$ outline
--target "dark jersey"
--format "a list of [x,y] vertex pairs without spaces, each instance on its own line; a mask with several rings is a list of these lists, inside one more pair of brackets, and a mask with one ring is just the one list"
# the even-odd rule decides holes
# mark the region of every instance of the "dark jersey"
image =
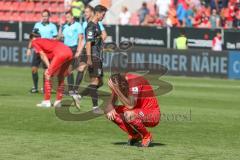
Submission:
[[92,56],[96,56],[102,59],[102,51],[103,41],[101,35],[102,32],[101,31],[99,24],[96,24],[91,21],[90,21],[87,26],[85,34],[86,34],[86,42],[91,42],[91,46]]

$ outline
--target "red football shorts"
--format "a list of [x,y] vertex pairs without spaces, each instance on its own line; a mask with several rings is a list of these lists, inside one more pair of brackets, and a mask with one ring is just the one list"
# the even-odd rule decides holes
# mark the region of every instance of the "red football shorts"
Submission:
[[135,108],[130,110],[125,106],[121,105],[119,106],[115,106],[115,109],[118,114],[124,114],[124,112],[129,111],[133,111],[135,113],[136,117],[141,119],[145,127],[154,127],[158,125],[160,121],[160,111],[159,107],[154,107],[151,109],[146,110],[136,107]]
[[71,49],[67,47],[56,47],[56,49],[54,51],[54,56],[50,63],[48,70],[49,74],[51,77],[56,76],[67,76],[68,74],[68,69],[70,64],[71,64],[73,56]]

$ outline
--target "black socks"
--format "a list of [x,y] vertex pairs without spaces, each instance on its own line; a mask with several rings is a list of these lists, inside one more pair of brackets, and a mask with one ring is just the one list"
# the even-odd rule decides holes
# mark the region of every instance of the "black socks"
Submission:
[[34,72],[36,73],[32,73],[32,78],[34,86],[34,87],[37,91],[38,87],[38,72]]
[[98,106],[98,90],[97,92],[98,86],[96,85],[91,84],[86,88],[85,88],[83,92],[82,91],[81,96],[85,96],[90,95],[92,99],[92,102],[94,107]]
[[68,91],[72,91],[73,89],[74,81],[74,77],[73,73],[71,74],[67,77],[68,85]]
[[80,84],[83,78],[84,72],[82,72],[78,71],[77,75],[74,89],[77,91],[78,91],[79,87]]

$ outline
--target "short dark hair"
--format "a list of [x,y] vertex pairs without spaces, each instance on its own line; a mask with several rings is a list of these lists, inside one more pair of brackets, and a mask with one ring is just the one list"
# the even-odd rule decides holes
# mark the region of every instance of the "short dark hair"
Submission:
[[143,7],[147,7],[147,3],[145,2],[143,2],[142,5]]
[[110,79],[114,82],[112,83],[119,84],[119,88],[123,95],[127,97],[128,97],[129,93],[129,86],[128,82],[125,77],[125,75],[119,73],[115,74],[114,74],[110,76]]
[[90,5],[86,5],[85,9],[91,9],[89,10],[94,11],[94,8]]
[[42,14],[46,12],[47,12],[49,17],[51,16],[51,14],[49,10],[48,9],[44,9],[42,12]]
[[102,5],[97,5],[96,7],[95,5],[94,12],[94,13],[99,12],[97,13],[107,12],[108,9],[104,6]]
[[67,12],[66,10],[65,15],[70,14],[72,17],[73,15],[71,11],[71,10],[68,11]]

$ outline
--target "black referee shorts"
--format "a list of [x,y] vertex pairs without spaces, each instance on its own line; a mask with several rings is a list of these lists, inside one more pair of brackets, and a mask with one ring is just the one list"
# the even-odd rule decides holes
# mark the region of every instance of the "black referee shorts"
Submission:
[[47,66],[43,63],[42,62],[40,55],[34,52],[33,55],[33,57],[31,65],[33,67],[37,67],[38,69],[41,63],[42,63],[42,67],[45,69],[47,69]]
[[75,58],[74,57],[76,53],[77,49],[77,46],[72,46],[74,47],[69,47],[71,50],[73,54],[72,64],[71,62],[71,64],[74,69],[78,67],[79,65],[79,60]]

